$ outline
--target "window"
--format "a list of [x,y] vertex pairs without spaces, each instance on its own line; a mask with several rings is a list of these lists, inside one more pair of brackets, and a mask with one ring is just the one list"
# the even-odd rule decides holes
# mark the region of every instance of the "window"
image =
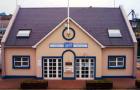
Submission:
[[16,69],[17,68],[22,69],[26,68],[24,69],[29,68],[30,68],[30,56],[13,56],[13,68]]
[[125,56],[109,56],[108,59],[108,68],[111,69],[124,69],[125,67],[125,58],[126,60]]
[[109,29],[108,31],[109,37],[122,37],[122,35],[119,29]]
[[31,30],[19,30],[16,36],[19,37],[28,38],[30,36]]

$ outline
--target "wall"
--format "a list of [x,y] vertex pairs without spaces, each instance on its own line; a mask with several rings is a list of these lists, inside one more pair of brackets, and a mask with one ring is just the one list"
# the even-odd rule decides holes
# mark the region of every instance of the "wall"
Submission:
[[[102,67],[103,75],[104,76],[133,76],[133,68],[134,70],[133,65],[134,55],[133,51],[134,53],[134,48],[107,48],[103,49],[103,58],[102,62],[103,68]],[[126,69],[108,69],[108,57],[109,55],[113,55],[117,56],[118,55],[122,55],[126,56]]]
[[[101,51],[101,47],[86,34],[77,26],[72,22],[70,20],[70,27],[74,29],[76,33],[75,38],[69,42],[71,42],[76,43],[88,43],[88,48],[49,48],[49,44],[52,43],[61,43],[68,42],[68,41],[65,40],[62,36],[62,32],[64,29],[64,25],[66,22],[64,23],[56,30],[41,43],[36,49],[36,56],[37,62],[41,62],[42,56],[62,56],[62,53],[66,50],[70,49],[75,52],[76,56],[96,56],[96,63],[98,63],[96,70],[97,70],[96,76],[101,76],[101,67],[102,69],[101,60],[102,53]],[[39,65],[38,64],[36,68],[37,70],[37,76],[39,77],[43,77],[41,76],[42,72],[42,67]]]
[[[35,49],[25,48],[6,48],[5,51],[5,61],[6,75],[10,76],[8,75],[14,75],[19,76],[17,75],[21,76],[19,75],[24,76],[35,76],[35,67],[36,63],[35,56]],[[30,57],[30,61],[31,59],[30,64],[30,69],[13,69],[12,66],[12,56],[14,55],[29,55]]]

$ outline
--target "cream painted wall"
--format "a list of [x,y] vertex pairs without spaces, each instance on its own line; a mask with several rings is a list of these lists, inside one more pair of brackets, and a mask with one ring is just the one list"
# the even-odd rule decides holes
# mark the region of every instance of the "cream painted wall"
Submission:
[[[98,63],[97,67],[96,68],[96,72],[97,70],[96,76],[100,77],[102,75],[101,71],[102,66],[101,59],[102,61],[101,55],[102,57],[101,47],[86,34],[77,26],[71,21],[70,22],[70,27],[74,29],[76,33],[75,38],[69,42],[71,42],[76,43],[88,43],[88,48],[49,48],[49,44],[52,43],[61,43],[68,42],[68,41],[65,40],[62,36],[62,32],[64,29],[64,25],[66,22],[64,23],[58,28],[40,44],[36,49],[36,56],[37,62],[41,61],[43,55],[44,56],[62,56],[62,54],[64,51],[69,49],[74,51],[77,57],[78,56],[96,56],[96,63]],[[37,76],[41,78],[42,70],[41,66],[39,66],[35,69],[37,69]]]
[[[24,76],[35,76],[35,67],[36,63],[35,56],[35,49],[27,48],[6,48],[5,51],[5,61],[6,75],[16,75],[16,76],[18,75],[21,76],[19,75]],[[30,64],[30,69],[13,69],[12,67],[13,63],[12,65],[12,59],[13,55],[29,55],[30,57],[30,61],[31,59]]]
[[[103,49],[103,56],[102,63],[103,67],[102,68],[103,76],[132,76],[133,75],[133,71],[134,65],[133,67],[134,55],[134,48],[107,48]],[[108,57],[109,55],[113,55],[117,56],[118,55],[122,55],[126,56],[126,69],[108,69]]]

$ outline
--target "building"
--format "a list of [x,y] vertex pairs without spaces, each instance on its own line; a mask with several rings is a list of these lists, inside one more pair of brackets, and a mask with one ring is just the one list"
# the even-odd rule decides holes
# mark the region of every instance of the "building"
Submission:
[[5,32],[6,28],[7,27],[12,16],[13,15],[6,15],[5,13],[1,13],[0,16],[0,42]]
[[[4,13],[0,13],[0,42],[5,32],[10,20],[12,16],[13,15],[7,15]],[[0,71],[1,69],[1,54],[0,56]],[[0,44],[0,55],[1,53],[1,42]]]
[[131,78],[135,77],[137,49],[137,42],[134,34],[126,15],[122,7],[116,8],[70,8],[70,30],[67,29],[67,8],[21,8],[19,7],[16,11],[11,20],[9,24],[5,34],[2,40],[2,76],[6,78],[29,77],[34,77],[43,79],[62,80],[72,79],[77,80],[90,80],[105,78]]

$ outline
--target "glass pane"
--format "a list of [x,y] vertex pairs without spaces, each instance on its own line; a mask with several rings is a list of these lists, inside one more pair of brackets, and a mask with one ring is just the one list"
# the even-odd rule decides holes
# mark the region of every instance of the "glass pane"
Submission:
[[109,61],[116,61],[116,57],[110,56],[109,59]]
[[28,65],[28,62],[22,62],[22,65]]
[[108,31],[109,37],[122,37],[121,33],[119,29],[109,29]]
[[47,71],[44,71],[44,73],[47,73]]
[[47,59],[44,59],[44,62],[47,62]]
[[15,66],[21,66],[21,62],[15,62]]
[[117,60],[119,61],[123,61],[125,59],[122,57],[118,57]]
[[118,62],[118,66],[123,66],[123,62]]
[[60,73],[58,76],[59,77],[61,77]]
[[91,59],[91,62],[94,62],[94,59]]
[[45,74],[44,77],[47,77],[47,74]]
[[81,62],[85,62],[85,58],[84,60],[83,58]]
[[52,59],[49,59],[49,62],[52,62]]
[[61,59],[58,59],[58,62],[61,62]]
[[14,60],[17,61],[21,61],[21,57],[14,57]]
[[79,59],[76,59],[77,62],[79,62]]
[[53,62],[56,62],[56,59],[53,59]]
[[44,63],[44,66],[47,66],[47,63]]
[[76,63],[76,66],[79,66],[79,63]]
[[18,30],[17,37],[29,37],[31,30],[20,30],[19,32]]
[[28,61],[28,57],[22,57],[22,61]]
[[109,62],[109,66],[116,66],[116,62]]

